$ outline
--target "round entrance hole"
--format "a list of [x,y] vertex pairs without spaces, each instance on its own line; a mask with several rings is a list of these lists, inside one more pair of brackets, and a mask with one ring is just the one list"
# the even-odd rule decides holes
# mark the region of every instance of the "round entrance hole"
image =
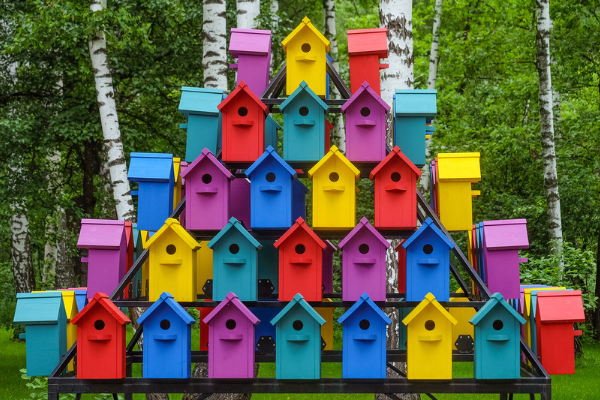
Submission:
[[400,173],[396,172],[393,172],[391,175],[391,180],[394,182],[396,182],[400,181],[401,177]]
[[431,254],[433,251],[433,246],[431,244],[427,244],[423,246],[423,252],[426,254]]
[[307,116],[309,112],[309,109],[306,107],[304,106],[299,109],[299,114],[302,116]]
[[370,109],[367,107],[362,107],[360,111],[360,114],[364,117],[366,117],[370,115]]
[[363,330],[367,330],[370,326],[370,322],[368,320],[364,319],[359,322],[359,327]]
[[160,323],[160,325],[161,329],[166,330],[168,330],[169,329],[171,325],[169,320],[165,319],[163,319]]
[[176,246],[172,244],[169,244],[166,249],[166,252],[170,255],[172,255],[176,253]]
[[202,182],[206,184],[208,184],[212,182],[212,176],[209,174],[204,174],[202,177]]
[[235,254],[237,254],[238,253],[240,249],[239,250],[239,245],[238,245],[234,243],[229,246],[229,249],[230,253]]
[[103,320],[96,320],[94,324],[94,326],[96,330],[100,330],[104,329],[105,325],[105,324]]
[[429,320],[425,322],[425,329],[429,331],[433,331],[431,330],[435,329],[435,322],[433,320]]
[[297,330],[295,331],[299,331],[303,328],[303,324],[302,321],[298,320],[295,320],[293,323],[293,329]]
[[500,330],[503,328],[503,322],[500,320],[495,320],[493,323],[493,327],[494,329],[499,331]]
[[276,175],[272,172],[268,172],[266,176],[266,180],[269,182],[274,182],[276,178]]
[[240,107],[238,110],[238,115],[243,117],[247,115],[248,113],[248,109],[245,107]]
[[330,173],[329,178],[332,182],[337,182],[339,179],[339,174],[335,172],[331,172],[333,173]]
[[304,254],[306,250],[305,246],[303,244],[299,244],[295,246],[295,252],[298,254]]
[[225,324],[226,328],[230,330],[232,330],[236,328],[236,321],[232,319],[228,319]]
[[359,246],[359,252],[362,254],[367,254],[369,252],[369,248],[368,244],[364,243]]
[[311,45],[309,43],[305,43],[301,46],[301,50],[306,53],[310,52],[311,48]]

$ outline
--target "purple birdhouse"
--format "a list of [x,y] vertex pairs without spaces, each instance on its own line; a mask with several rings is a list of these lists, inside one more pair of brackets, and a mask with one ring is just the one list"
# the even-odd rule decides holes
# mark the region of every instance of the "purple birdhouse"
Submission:
[[337,250],[336,246],[332,244],[329,240],[323,240],[327,246],[323,251],[323,257],[322,272],[323,276],[322,280],[323,292],[325,294],[333,294],[333,255]]
[[364,292],[368,292],[370,297],[374,301],[386,301],[386,249],[390,247],[390,243],[370,224],[367,218],[363,217],[358,224],[338,245],[342,250],[342,266],[343,270],[342,295],[342,301],[357,301]]
[[271,31],[267,30],[232,28],[229,49],[231,56],[238,59],[238,64],[230,64],[230,68],[237,69],[237,80],[236,85],[244,81],[255,94],[260,96],[266,88],[269,82],[269,77],[271,54]]
[[230,292],[222,302],[203,320],[209,327],[209,378],[254,378],[255,345],[254,334],[254,325],[261,321],[240,301],[235,293]]
[[251,193],[250,182],[245,178],[236,178],[231,182],[230,193],[230,217],[234,217],[243,223],[244,227],[249,231],[251,230]]

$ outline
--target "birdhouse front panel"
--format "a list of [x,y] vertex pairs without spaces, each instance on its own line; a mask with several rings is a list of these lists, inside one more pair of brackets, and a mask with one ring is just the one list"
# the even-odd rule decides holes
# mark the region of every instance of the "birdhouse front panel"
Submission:
[[321,159],[325,154],[325,111],[321,105],[313,99],[311,95],[304,90],[296,91],[296,96],[283,109],[284,124],[283,147],[283,158],[289,162],[315,162]]
[[406,301],[418,301],[424,298],[425,295],[430,292],[440,301],[449,301],[449,247],[433,231],[425,231],[412,246],[407,248],[406,281]]
[[229,217],[234,217],[243,223],[247,230],[251,230],[251,187],[250,183],[246,178],[239,177],[232,180],[230,184],[230,213]]
[[[92,298],[95,293],[102,292],[112,293],[119,285],[121,278],[121,274],[119,270],[122,265],[125,270],[127,252],[93,249],[89,249],[87,258],[88,262],[87,292],[88,298]],[[126,246],[125,241],[123,241],[123,246]]]
[[263,247],[258,253],[258,298],[265,298],[272,294],[277,294],[279,287],[279,253],[278,249],[274,247],[274,240],[261,240],[260,242]]
[[197,250],[197,257],[196,266],[197,270],[196,277],[197,277],[196,290],[198,295],[205,295],[203,287],[204,287],[208,279],[212,281],[213,277],[213,250],[208,247],[208,241],[201,241],[200,244],[201,248]]
[[445,183],[441,182],[438,184],[439,206],[439,213],[441,222],[448,231],[467,231],[471,229],[473,224],[472,207],[473,191],[469,182],[465,182]]

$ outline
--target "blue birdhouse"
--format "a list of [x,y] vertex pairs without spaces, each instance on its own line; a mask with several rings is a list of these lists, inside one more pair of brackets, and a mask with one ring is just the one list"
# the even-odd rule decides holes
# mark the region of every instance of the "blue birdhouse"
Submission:
[[198,157],[204,148],[208,148],[213,154],[217,154],[220,148],[221,138],[221,120],[220,113],[217,107],[223,99],[223,90],[219,89],[197,88],[183,86],[182,93],[178,111],[184,115],[187,119],[187,124],[182,124],[181,127],[187,130],[186,154],[185,161],[192,162]]
[[368,293],[363,293],[355,304],[338,319],[339,323],[343,324],[343,378],[368,378],[381,379],[386,378],[386,326],[393,321],[370,299]]
[[[272,294],[278,294],[279,278],[279,250],[274,247],[274,240],[263,240],[259,243],[263,246],[258,253],[258,298],[267,298]],[[270,320],[273,318],[261,318],[259,315],[259,319],[266,321]],[[261,324],[265,326],[269,324]]]
[[282,129],[282,128],[271,116],[267,116],[265,120],[265,150],[271,145],[274,149],[278,149],[278,131]]
[[13,321],[16,324],[25,325],[26,353],[27,376],[48,376],[58,364],[61,358],[67,351],[67,319],[61,292],[42,292],[40,293],[18,293],[15,314]]
[[229,292],[235,292],[241,301],[257,301],[257,282],[258,252],[263,246],[255,240],[235,217],[231,217],[227,225],[207,244],[213,251],[213,301],[223,301]]
[[173,154],[151,153],[131,153],[131,160],[128,175],[129,181],[139,182],[139,188],[137,192],[131,192],[138,195],[138,205],[137,226],[138,230],[158,231],[163,225],[173,210],[174,178]]
[[[275,354],[276,332],[276,327],[268,323],[263,323],[255,325],[255,350],[262,354]],[[249,309],[260,321],[269,321],[276,317],[277,314],[282,311],[283,307],[250,307]]]
[[244,172],[251,180],[251,229],[288,229],[298,217],[304,217],[293,212],[300,212],[305,204],[305,195],[307,190],[297,178],[296,171],[292,168],[278,155],[273,147],[269,146],[265,152]]
[[191,374],[191,326],[195,321],[185,309],[178,304],[170,293],[163,292],[158,299],[137,321],[144,328],[143,373],[143,378],[165,378],[182,379],[189,378]]
[[449,254],[450,249],[454,248],[454,243],[437,228],[431,218],[427,219],[418,230],[402,244],[406,251],[406,301],[421,301],[428,293],[432,293],[438,301],[449,301],[449,265],[450,261]]
[[476,379],[515,379],[520,378],[520,329],[525,320],[514,308],[509,305],[500,293],[495,292],[481,309],[468,321],[475,326],[474,361],[474,375]]
[[286,161],[303,162],[316,162],[325,156],[325,113],[328,108],[327,104],[316,95],[309,87],[304,80],[299,86],[280,106],[284,119],[283,157]]
[[77,309],[80,311],[88,304],[87,293],[87,288],[70,288],[67,290],[74,290],[75,294],[75,300],[77,305]]
[[276,358],[276,379],[320,379],[321,371],[321,326],[326,322],[304,299],[302,295],[298,293],[276,317],[271,320],[271,324],[276,326],[277,345]]

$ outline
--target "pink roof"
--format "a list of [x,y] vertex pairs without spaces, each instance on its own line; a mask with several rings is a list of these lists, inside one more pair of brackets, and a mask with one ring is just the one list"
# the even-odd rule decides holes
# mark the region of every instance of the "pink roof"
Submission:
[[232,292],[229,292],[223,301],[219,302],[221,303],[203,319],[203,322],[207,324],[217,315],[229,304],[231,304],[237,308],[248,320],[254,324],[256,324],[261,321],[241,302],[236,294]]
[[362,218],[357,225],[338,245],[339,248],[343,248],[347,243],[353,237],[361,230],[364,228],[371,232],[374,237],[375,237],[383,244],[388,248],[390,247],[390,243],[371,225],[366,217],[362,217]]
[[231,35],[229,47],[229,51],[234,58],[237,58],[239,54],[258,55],[266,55],[269,53],[271,46],[271,31],[267,30],[231,28]]
[[514,219],[510,220],[483,221],[483,223],[485,246],[487,250],[498,250],[521,249],[529,248],[529,244],[527,232],[526,219]]
[[422,174],[421,170],[416,167],[401,151],[397,144],[392,150],[386,157],[386,158],[379,163],[371,172],[369,177],[372,181],[376,174],[390,161],[397,156],[398,157],[415,172],[415,173],[418,178]]
[[368,82],[364,81],[359,89],[342,105],[341,109],[342,113],[345,113],[347,108],[355,101],[364,94],[369,95],[375,99],[386,111],[386,112],[390,110],[390,106],[374,91],[371,88]]
[[199,163],[206,158],[220,170],[228,179],[233,180],[235,176],[228,170],[217,160],[209,149],[204,148],[199,156],[190,165],[185,167],[185,169],[182,169],[181,176],[183,179],[194,170]]
[[98,249],[106,249],[113,250],[120,249],[122,237],[125,230],[125,221],[115,220],[82,219],[79,238],[77,244],[77,248]]
[[328,248],[327,244],[320,239],[307,225],[302,217],[299,217],[292,227],[287,230],[274,244],[274,247],[279,248],[282,243],[289,237],[298,229],[300,228],[307,232],[312,239],[323,249]]

